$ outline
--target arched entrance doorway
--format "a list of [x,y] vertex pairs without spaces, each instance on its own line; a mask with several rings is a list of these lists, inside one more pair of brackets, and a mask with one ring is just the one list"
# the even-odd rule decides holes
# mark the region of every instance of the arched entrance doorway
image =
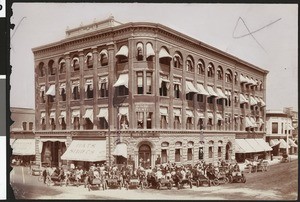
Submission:
[[226,145],[226,146],[225,160],[230,160],[232,153],[232,146],[231,142],[228,142]]
[[149,168],[151,165],[151,149],[149,145],[145,144],[144,144],[140,146],[139,149],[138,155],[139,165],[143,167],[144,168]]

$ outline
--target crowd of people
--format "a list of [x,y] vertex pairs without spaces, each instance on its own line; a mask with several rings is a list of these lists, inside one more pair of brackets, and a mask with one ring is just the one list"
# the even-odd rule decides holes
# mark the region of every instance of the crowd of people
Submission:
[[178,185],[178,183],[187,182],[191,184],[193,180],[197,180],[197,178],[201,176],[208,179],[208,181],[217,178],[221,173],[222,176],[229,175],[234,175],[232,176],[240,175],[240,169],[238,163],[226,163],[225,161],[221,161],[214,165],[211,163],[207,163],[203,161],[200,161],[194,165],[179,165],[175,163],[166,163],[153,166],[155,167],[148,166],[146,169],[140,166],[135,169],[130,165],[125,164],[121,165],[115,165],[110,166],[105,163],[101,164],[92,164],[88,169],[78,166],[76,167],[72,166],[68,169],[61,167],[52,168],[49,166],[43,170],[42,174],[45,184],[47,181],[53,181],[64,182],[67,184],[76,184],[77,186],[81,184],[87,185],[92,184],[94,179],[100,179],[98,180],[107,186],[107,181],[110,179],[115,179],[122,188],[129,184],[132,179],[138,179],[141,184],[145,183],[149,187],[155,187],[162,180],[167,180]]

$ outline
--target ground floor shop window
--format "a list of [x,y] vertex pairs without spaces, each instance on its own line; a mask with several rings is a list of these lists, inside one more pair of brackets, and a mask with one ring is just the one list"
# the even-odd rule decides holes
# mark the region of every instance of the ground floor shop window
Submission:
[[203,160],[204,158],[204,152],[203,147],[199,147],[199,152],[198,156],[199,160]]
[[180,149],[175,149],[175,162],[180,162]]
[[187,153],[187,160],[190,160],[188,161],[193,160],[193,155],[192,148],[188,148]]
[[161,152],[161,159],[162,163],[167,163],[168,159],[167,154],[167,150],[166,149],[162,149]]
[[220,145],[218,148],[218,157],[222,157],[222,147]]
[[209,148],[209,153],[208,151],[209,155],[209,158],[213,158],[213,147],[211,145]]

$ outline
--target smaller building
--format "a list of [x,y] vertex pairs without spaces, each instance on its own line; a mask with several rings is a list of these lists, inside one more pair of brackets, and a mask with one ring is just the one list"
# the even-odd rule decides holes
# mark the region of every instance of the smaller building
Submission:
[[30,163],[30,161],[34,161],[35,159],[35,141],[34,134],[35,124],[34,126],[35,120],[35,111],[34,109],[26,108],[17,108],[13,107],[9,110],[11,110],[11,119],[13,120],[13,124],[10,127],[10,145],[13,149],[11,158],[17,165]]
[[283,110],[267,110],[266,117],[266,141],[269,142],[270,146],[273,148],[273,152],[272,152],[274,156],[278,156],[284,154],[284,153],[293,154],[297,152],[297,144],[295,143],[295,139],[292,134],[295,129],[293,126],[292,117],[290,113],[285,109]]

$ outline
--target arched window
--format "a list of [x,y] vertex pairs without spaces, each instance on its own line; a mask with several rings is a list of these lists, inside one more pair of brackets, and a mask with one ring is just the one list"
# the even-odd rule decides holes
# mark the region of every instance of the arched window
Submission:
[[180,53],[178,52],[176,52],[173,57],[173,64],[174,68],[177,68],[182,69],[182,57]]
[[178,141],[175,143],[175,162],[180,162],[181,161],[182,149],[182,142]]
[[59,69],[59,73],[65,73],[66,71],[66,63],[64,59],[62,57],[59,61],[58,65]]
[[193,58],[190,56],[189,55],[186,61],[186,71],[190,72],[194,72],[194,65]]
[[214,146],[214,142],[213,141],[209,141],[208,144],[209,148],[208,146],[208,152],[209,158],[213,158],[214,154],[214,149],[213,151]]
[[143,54],[144,56],[143,51],[144,53],[143,49],[144,51],[143,45],[144,44],[140,42],[138,43],[137,44],[137,52],[136,57],[138,61],[142,61],[143,59]]
[[214,77],[214,66],[210,63],[207,68],[208,68],[207,71],[207,76],[210,77]]
[[223,70],[221,66],[218,66],[217,71],[217,79],[219,80],[223,80]]
[[101,67],[102,66],[106,66],[108,63],[108,51],[106,49],[102,49],[99,54],[99,59]]
[[40,77],[44,77],[45,75],[45,69],[44,64],[42,61],[38,66],[39,75]]
[[238,74],[239,73],[235,72],[234,77],[234,83],[237,84],[238,82]]
[[74,69],[74,71],[78,71],[80,69],[79,60],[78,56],[74,56],[72,60],[71,65]]
[[197,64],[197,73],[200,74],[204,75],[205,73],[205,69],[204,62],[201,60],[199,60]]
[[54,61],[52,60],[50,60],[48,64],[48,68],[50,76],[51,75],[55,75],[55,68],[53,67]]
[[225,75],[225,82],[230,83],[232,83],[232,73],[230,69],[227,69]]
[[93,68],[93,56],[92,52],[90,52],[86,54],[85,57],[85,63],[88,69],[89,68]]

